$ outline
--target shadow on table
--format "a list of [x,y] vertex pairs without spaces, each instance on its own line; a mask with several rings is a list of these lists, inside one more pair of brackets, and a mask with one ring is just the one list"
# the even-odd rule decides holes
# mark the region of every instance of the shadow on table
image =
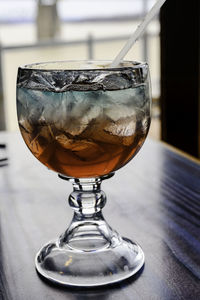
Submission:
[[109,285],[110,286],[94,287],[90,288],[86,287],[87,288],[77,287],[64,287],[61,285],[57,285],[50,282],[39,274],[38,275],[43,282],[47,285],[56,290],[62,291],[64,293],[69,296],[71,296],[70,299],[79,300],[95,299],[96,300],[105,300],[109,298],[111,293],[113,294],[119,292],[120,290],[124,290],[133,284],[141,275],[144,269],[144,265],[139,272],[131,277],[121,282]]

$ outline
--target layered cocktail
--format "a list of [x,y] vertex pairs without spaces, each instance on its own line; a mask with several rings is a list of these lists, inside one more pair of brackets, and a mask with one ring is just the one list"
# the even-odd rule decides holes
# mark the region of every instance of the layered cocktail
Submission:
[[[49,168],[59,173],[73,177],[94,177],[107,174],[118,169],[128,162],[137,152],[143,143],[148,131],[150,120],[149,91],[145,83],[138,83],[133,80],[133,72],[127,63],[127,68],[116,70],[104,70],[103,65],[97,66],[101,70],[71,70],[66,73],[59,71],[46,71],[24,69],[20,71],[24,73],[18,82],[18,108],[19,124],[22,135],[27,145],[33,154],[44,164]],[[141,80],[138,67],[137,80]],[[88,64],[87,67],[95,67]]]

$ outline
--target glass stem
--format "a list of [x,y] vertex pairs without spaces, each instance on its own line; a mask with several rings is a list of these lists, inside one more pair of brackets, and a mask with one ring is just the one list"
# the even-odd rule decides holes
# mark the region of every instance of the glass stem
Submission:
[[122,238],[117,232],[110,227],[104,219],[101,211],[106,202],[106,198],[105,194],[101,189],[101,184],[102,180],[110,177],[114,174],[110,174],[106,176],[97,178],[82,178],[74,179],[59,175],[62,178],[71,182],[73,186],[73,191],[69,197],[69,203],[74,211],[74,215],[68,229],[58,238],[49,242],[39,251],[36,257],[36,268],[39,273],[46,278],[52,281],[63,285],[67,285],[83,287],[89,286],[91,287],[110,284],[120,281],[129,277],[136,273],[144,265],[144,255],[142,250],[138,244],[126,238]]
[[60,175],[58,176],[61,178],[67,180],[71,182],[73,186],[73,191],[69,197],[69,204],[74,211],[74,215],[71,223],[69,227],[65,232],[60,238],[60,244],[66,244],[74,249],[86,251],[92,251],[105,246],[111,243],[114,237],[115,237],[119,243],[119,235],[114,231],[111,228],[106,222],[102,214],[102,209],[105,205],[106,201],[106,197],[105,193],[101,189],[101,184],[102,180],[106,179],[114,175],[114,172],[106,176],[95,178],[70,178]]

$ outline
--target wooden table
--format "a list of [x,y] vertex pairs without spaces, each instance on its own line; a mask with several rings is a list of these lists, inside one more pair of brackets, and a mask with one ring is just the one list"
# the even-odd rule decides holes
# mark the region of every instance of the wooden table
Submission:
[[0,133],[0,143],[5,142],[8,148],[1,150],[0,155],[6,155],[9,159],[9,165],[0,168],[0,227],[1,231],[0,256],[0,299],[17,300],[69,299],[84,300],[88,299],[101,300],[122,300],[187,299],[195,300],[200,298],[200,165],[172,150],[164,144],[155,141],[147,140],[139,154],[128,165],[117,172],[113,178],[103,182],[102,186],[108,197],[108,201],[103,211],[104,215],[111,226],[118,230],[122,235],[136,240],[141,244],[146,256],[145,266],[137,275],[121,283],[108,287],[86,289],[61,288],[48,283],[41,279],[37,274],[34,267],[34,257],[39,248],[46,242],[62,233],[72,218],[72,212],[66,200],[72,189],[71,184],[58,178],[56,174],[48,170],[33,157],[18,134]]

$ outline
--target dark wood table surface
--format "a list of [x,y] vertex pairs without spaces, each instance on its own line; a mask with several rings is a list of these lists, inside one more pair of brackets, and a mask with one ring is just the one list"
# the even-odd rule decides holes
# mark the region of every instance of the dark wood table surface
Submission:
[[48,170],[33,157],[18,134],[0,133],[0,143],[7,143],[6,149],[0,149],[0,157],[8,157],[8,165],[0,166],[0,299],[19,300],[61,299],[80,300],[92,299],[96,300],[127,299],[133,300],[142,299],[148,300],[165,299],[200,299],[200,164],[174,151],[163,143],[147,140],[138,155],[126,166],[117,172],[113,178],[103,182],[102,186],[107,195],[108,200],[103,212],[109,224],[124,236],[137,241],[142,247],[145,253],[146,259],[144,268],[138,274],[127,280],[113,286],[89,289],[77,288],[62,288],[51,284],[41,279],[37,274],[34,267],[34,258],[36,253],[43,244],[62,233],[71,220],[72,212],[67,202],[68,196],[72,189],[71,184],[58,178],[57,174]]

